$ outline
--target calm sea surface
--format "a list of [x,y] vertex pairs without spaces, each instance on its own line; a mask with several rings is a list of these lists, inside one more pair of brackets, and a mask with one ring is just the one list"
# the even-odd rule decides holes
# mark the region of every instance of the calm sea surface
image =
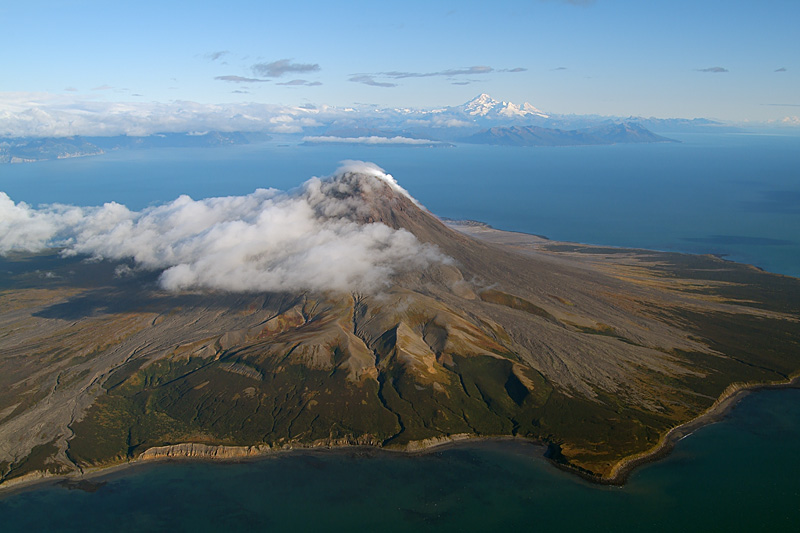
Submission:
[[[624,488],[595,487],[555,469],[540,458],[536,447],[518,444],[474,444],[420,456],[347,452],[286,454],[248,463],[230,464],[184,463],[136,467],[108,477],[93,494],[51,485],[0,497],[0,531],[174,530],[221,531],[338,529],[425,530],[472,530],[504,527],[597,529],[622,531],[795,530],[800,516],[800,390],[763,391],[746,397],[725,421],[709,426],[684,439],[667,459],[637,470]],[[498,228],[536,233],[560,240],[725,255],[779,273],[800,276],[800,137],[769,135],[683,135],[681,144],[548,148],[458,147],[445,149],[328,146],[312,147],[270,144],[202,150],[189,149],[110,153],[99,157],[0,167],[0,189],[19,202],[94,205],[113,200],[138,209],[186,194],[196,198],[250,193],[257,187],[293,188],[309,177],[331,174],[343,158],[377,162],[434,213],[441,216],[482,220]]]
[[33,204],[57,202],[92,206],[114,200],[136,209],[188,194],[194,198],[247,194],[258,188],[292,189],[312,176],[329,176],[343,159],[367,160],[379,164],[434,213],[444,217],[477,219],[503,229],[536,233],[558,240],[703,253],[727,254],[730,259],[747,262],[772,271],[800,276],[800,135],[678,135],[682,143],[577,147],[523,148],[462,145],[452,148],[255,145],[199,149],[180,149],[116,152],[97,157],[0,166],[0,189],[13,199]]

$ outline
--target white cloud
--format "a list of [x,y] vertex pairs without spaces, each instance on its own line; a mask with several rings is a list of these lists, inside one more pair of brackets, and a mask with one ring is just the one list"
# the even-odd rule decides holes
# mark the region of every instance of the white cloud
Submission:
[[[265,131],[279,133],[287,132],[292,133],[301,132],[304,128],[320,125],[309,116],[318,113],[303,108],[253,103],[227,104],[202,104],[185,101],[176,101],[168,103],[126,102],[110,102],[88,99],[78,99],[44,93],[0,93],[0,136],[17,137],[56,137],[73,135],[94,136],[132,135],[144,136],[156,133],[208,130],[223,131]],[[332,109],[330,113],[342,113]]]
[[116,260],[132,259],[139,268],[163,271],[160,278],[162,287],[169,290],[204,288],[232,291],[292,291],[297,290],[376,291],[388,284],[393,274],[410,269],[423,269],[434,262],[449,261],[435,247],[421,243],[409,231],[393,229],[379,222],[364,224],[355,221],[370,210],[363,193],[387,184],[399,193],[409,195],[392,177],[373,164],[348,161],[329,179],[312,178],[295,191],[287,193],[271,189],[260,189],[247,196],[213,198],[196,201],[184,195],[169,203],[137,212],[115,202],[92,208],[57,205],[34,208],[23,203],[16,204],[4,193],[0,193],[0,253],[41,250],[50,247],[65,247],[65,254],[81,254]]
[[394,144],[417,145],[423,145],[438,144],[438,141],[426,139],[419,139],[400,136],[389,137],[373,136],[350,137],[328,136],[305,136],[302,141],[313,143],[348,143],[378,145]]
[[260,76],[273,77],[280,77],[287,73],[297,72],[300,73],[320,71],[320,66],[317,64],[305,64],[293,63],[288,59],[283,59],[268,63],[259,63],[252,66],[252,70]]
[[58,237],[62,229],[71,225],[83,217],[83,212],[80,208],[55,204],[39,209],[34,209],[22,201],[16,205],[4,192],[0,192],[0,254],[12,251],[25,251],[30,252],[39,251],[47,247],[50,241]]

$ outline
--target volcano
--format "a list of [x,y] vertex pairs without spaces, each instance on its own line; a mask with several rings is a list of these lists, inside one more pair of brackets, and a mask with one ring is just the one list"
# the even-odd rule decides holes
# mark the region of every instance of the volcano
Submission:
[[620,482],[633,465],[663,448],[687,426],[714,412],[740,389],[790,382],[800,374],[800,280],[711,257],[562,243],[530,235],[500,231],[481,224],[440,221],[382,172],[343,171],[317,184],[310,204],[323,225],[384,226],[409,238],[428,255],[424,261],[398,261],[380,285],[280,290],[228,290],[201,285],[166,291],[157,268],[120,268],[120,259],[50,253],[10,255],[0,260],[7,275],[0,294],[0,472],[3,483],[45,475],[62,475],[149,458],[177,456],[236,457],[290,448],[364,445],[412,451],[463,438],[515,437],[543,442],[553,462],[597,481]]

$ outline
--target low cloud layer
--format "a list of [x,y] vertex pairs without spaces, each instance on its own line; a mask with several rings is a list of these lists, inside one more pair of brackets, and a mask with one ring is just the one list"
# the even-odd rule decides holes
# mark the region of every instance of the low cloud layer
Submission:
[[433,263],[448,260],[436,248],[420,243],[409,231],[393,229],[381,223],[358,224],[353,219],[369,209],[362,195],[347,194],[354,181],[343,178],[354,173],[362,175],[361,190],[389,185],[400,194],[407,194],[392,177],[374,164],[348,161],[331,179],[312,178],[296,190],[288,193],[272,189],[260,189],[248,195],[194,200],[184,195],[169,203],[136,212],[116,202],[97,207],[82,207],[53,204],[35,208],[24,203],[15,203],[4,193],[0,192],[0,254],[18,251],[33,252],[60,246],[66,254],[85,254],[98,258],[133,261],[137,268],[162,271],[159,283],[167,290],[202,288],[232,291],[296,291],[300,290],[335,291],[376,291],[386,286],[394,274],[409,269],[422,269]]
[[390,137],[372,136],[351,137],[329,136],[305,136],[302,141],[312,143],[338,143],[378,145],[422,145],[441,144],[440,142],[428,139],[422,139],[399,136]]
[[[161,133],[195,131],[262,131],[278,133],[291,133],[302,132],[303,128],[319,126],[319,118],[330,119],[343,113],[332,108],[324,113],[299,107],[252,103],[226,104],[202,104],[185,101],[174,101],[169,103],[129,102],[110,102],[75,99],[40,93],[0,93],[0,136],[17,137],[55,137],[75,135],[92,136],[130,135],[139,136]],[[232,85],[240,90],[246,86]]]

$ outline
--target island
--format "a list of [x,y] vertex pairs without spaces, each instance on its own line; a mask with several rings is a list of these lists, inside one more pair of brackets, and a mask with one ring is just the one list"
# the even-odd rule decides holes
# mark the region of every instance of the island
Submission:
[[502,126],[492,127],[461,139],[463,143],[513,146],[575,146],[648,143],[679,142],[675,140],[654,133],[637,122],[612,122],[584,128],[571,130],[536,126]]
[[348,170],[320,182],[315,192],[342,209],[319,211],[317,217],[344,218],[352,226],[383,225],[436,250],[443,259],[394,273],[390,283],[372,292],[322,290],[284,291],[164,290],[157,282],[160,272],[74,254],[19,252],[0,257],[0,440],[0,487],[50,476],[81,476],[94,470],[164,457],[239,458],[298,448],[359,445],[411,451],[469,438],[520,438],[545,443],[552,463],[599,483],[621,483],[632,467],[661,454],[683,433],[721,412],[743,389],[792,384],[800,374],[800,280],[714,257],[557,242],[531,235],[496,230],[478,223],[443,222],[388,180]]

